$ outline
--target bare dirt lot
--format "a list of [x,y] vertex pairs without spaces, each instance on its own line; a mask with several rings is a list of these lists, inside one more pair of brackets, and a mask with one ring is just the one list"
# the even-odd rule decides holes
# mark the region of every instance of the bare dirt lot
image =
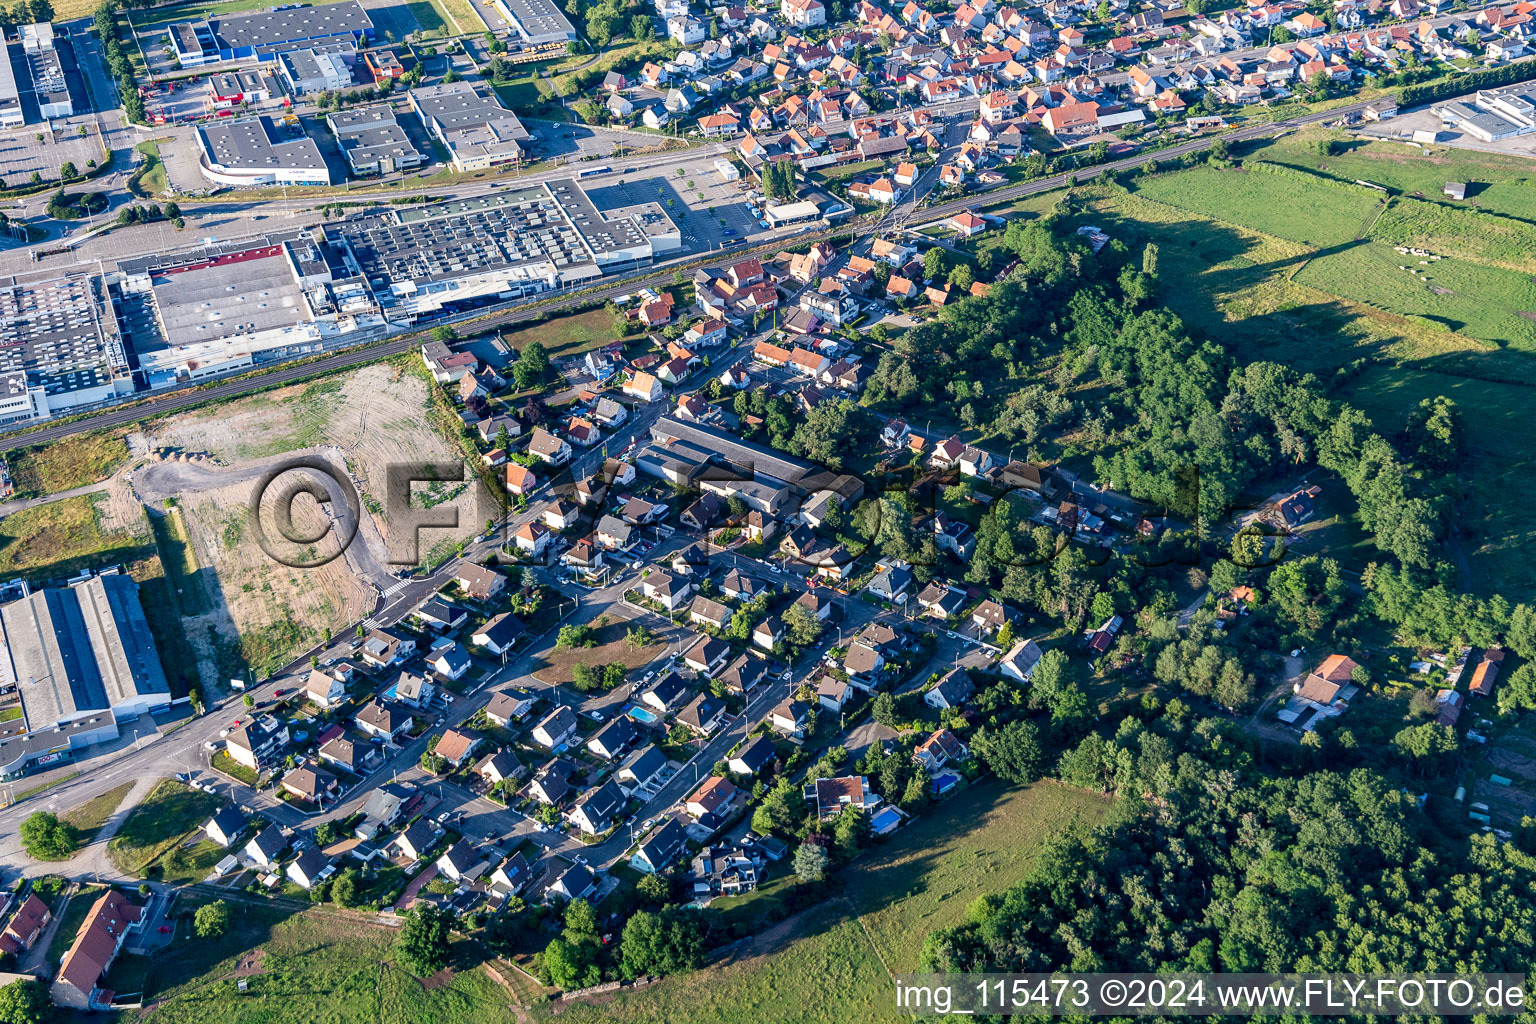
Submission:
[[[340,451],[361,492],[363,502],[386,541],[390,539],[385,504],[387,470],[390,466],[423,461],[456,461],[460,454],[430,424],[428,382],[397,362],[368,365],[349,374],[285,388],[203,410],[186,413],[156,423],[147,430],[149,445],[210,453],[233,468],[251,460],[331,446]],[[459,510],[460,528],[425,530],[421,537],[423,552],[473,536],[483,524],[482,510],[475,508],[468,484],[415,488],[418,503]]]
[[[197,568],[193,573],[203,587],[216,587],[221,598],[204,601],[204,612],[186,621],[189,634],[199,648],[237,643],[241,658],[260,679],[272,673],[301,651],[332,636],[367,616],[375,604],[377,591],[358,577],[348,560],[340,557],[314,568],[293,568],[276,562],[250,535],[249,510],[250,485],[238,483],[186,496],[180,507]],[[306,532],[324,524],[325,515],[311,499],[295,501],[295,525]]]
[[593,639],[597,642],[594,647],[559,650],[554,649],[555,635],[551,635],[549,646],[534,659],[532,674],[546,683],[569,684],[574,680],[574,669],[579,664],[598,666],[619,663],[628,671],[639,669],[664,653],[669,645],[688,631],[680,629],[652,628],[659,642],[633,649],[625,643],[626,632],[636,624],[621,618],[599,626],[594,623]]

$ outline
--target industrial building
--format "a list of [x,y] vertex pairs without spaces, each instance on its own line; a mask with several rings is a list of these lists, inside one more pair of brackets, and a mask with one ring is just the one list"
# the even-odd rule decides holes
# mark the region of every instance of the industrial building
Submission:
[[20,423],[58,415],[133,391],[124,340],[102,277],[87,271],[0,278],[0,424]]
[[417,168],[426,162],[426,158],[416,149],[388,104],[376,104],[329,113],[325,119],[347,159],[353,174],[360,176],[389,173]]
[[864,486],[856,477],[839,474],[825,468],[748,441],[722,430],[663,416],[651,428],[652,443],[640,451],[635,462],[639,471],[682,486],[696,487],[726,497],[737,495],[753,507],[778,509],[793,499],[803,499],[824,490],[834,492],[848,508],[863,494]]
[[525,153],[523,144],[531,136],[515,114],[503,107],[495,93],[486,86],[461,81],[414,88],[408,92],[409,103],[428,131],[448,150],[454,168],[460,172],[486,169],[520,161]]
[[358,0],[314,6],[286,5],[275,9],[172,24],[168,33],[177,58],[183,67],[196,67],[220,62],[275,59],[281,53],[328,43],[349,42],[355,48],[364,48],[375,33],[373,23]]
[[201,151],[200,170],[205,177],[217,184],[244,187],[271,185],[329,185],[334,183],[331,171],[316,143],[306,135],[287,137],[266,115],[213,122],[198,126],[197,136]]
[[382,338],[385,326],[367,283],[348,272],[339,253],[316,234],[298,229],[234,243],[214,244],[178,253],[142,257],[122,262],[112,284],[114,301],[146,387],[194,381],[268,362],[295,358],[366,340],[370,331]]
[[1437,105],[1433,109],[1445,127],[1459,130],[1485,142],[1495,142],[1536,132],[1536,92],[1530,85],[1519,85],[1496,90],[1483,90],[1476,93],[1470,103],[1464,98]]
[[71,116],[74,108],[60,54],[54,47],[54,33],[50,23],[39,23],[19,26],[20,44],[13,44],[0,37],[0,94],[0,129],[17,128],[29,123]]
[[536,45],[567,42],[578,38],[575,29],[553,0],[494,0],[494,6],[525,44]]
[[508,189],[497,194],[409,209],[371,212],[324,225],[326,241],[344,253],[350,270],[367,280],[385,318],[397,325],[596,278],[606,271],[681,248],[680,230],[657,204],[600,213],[576,181],[562,179]]
[[278,74],[291,94],[299,96],[347,88],[353,84],[353,68],[356,58],[356,49],[349,43],[342,42],[328,46],[294,49],[278,55]]
[[0,690],[15,689],[19,695],[21,716],[0,726],[0,774],[12,775],[39,759],[118,736],[118,723],[170,706],[171,694],[140,600],[138,585],[129,577],[111,571],[58,588],[44,588],[0,606]]

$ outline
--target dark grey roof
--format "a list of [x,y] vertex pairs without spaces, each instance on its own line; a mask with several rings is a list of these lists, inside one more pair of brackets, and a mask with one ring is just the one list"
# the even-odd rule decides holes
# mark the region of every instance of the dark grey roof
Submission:
[[686,830],[673,818],[667,818],[660,826],[656,828],[639,844],[638,855],[642,856],[654,869],[661,870],[678,858],[686,846],[687,840]]
[[758,736],[751,740],[735,754],[730,757],[734,760],[738,759],[744,762],[751,772],[756,772],[777,757],[777,751],[773,743],[764,736]]

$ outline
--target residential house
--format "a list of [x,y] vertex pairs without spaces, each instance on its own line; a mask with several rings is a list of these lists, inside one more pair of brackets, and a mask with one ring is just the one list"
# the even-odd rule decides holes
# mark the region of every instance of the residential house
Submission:
[[382,760],[382,756],[373,744],[357,742],[339,736],[329,740],[320,747],[317,756],[321,761],[354,774],[364,774],[374,769]]
[[203,825],[203,831],[215,842],[227,849],[231,847],[247,829],[249,824],[245,816],[237,807],[231,805],[221,809]]
[[470,642],[498,656],[510,651],[527,629],[511,612],[503,612],[488,620],[470,636]]
[[226,749],[231,758],[241,765],[254,771],[261,771],[277,761],[290,742],[289,726],[270,715],[264,715],[231,729],[226,739]]
[[444,833],[440,830],[434,827],[430,820],[423,817],[415,820],[402,832],[394,838],[393,844],[402,856],[416,862],[423,861]]
[[455,769],[463,767],[479,747],[482,741],[481,737],[470,733],[450,728],[442,734],[433,752],[438,757],[442,758]]
[[269,825],[245,844],[242,851],[250,861],[259,867],[270,869],[276,867],[283,852],[287,849],[289,842],[279,826]]
[[850,683],[866,692],[874,691],[879,682],[880,674],[885,664],[885,657],[878,648],[860,641],[856,641],[850,645],[843,659],[843,667],[849,678]]
[[377,668],[386,668],[401,663],[413,655],[416,649],[416,641],[409,637],[404,637],[383,629],[373,629],[363,638],[359,652],[363,661],[370,666]]
[[668,672],[659,679],[642,695],[641,700],[646,706],[662,714],[668,713],[680,706],[687,700],[691,692],[686,683],[676,672]]
[[790,699],[781,703],[770,713],[768,721],[771,728],[785,736],[797,739],[803,738],[805,728],[812,710],[810,705],[800,701]]
[[491,786],[496,786],[509,781],[514,781],[526,773],[526,768],[511,749],[504,747],[485,757],[474,767],[474,771]]
[[615,780],[631,795],[638,790],[643,789],[660,780],[669,763],[666,756],[655,744],[650,744],[632,751],[621,764],[614,776]]
[[395,699],[414,708],[420,709],[430,704],[437,691],[434,684],[421,675],[409,672],[402,672],[395,684]]
[[143,911],[118,889],[110,889],[94,902],[62,959],[50,990],[53,1003],[74,1010],[109,1009],[113,993],[101,991],[98,985],[110,968],[128,937],[142,929]]
[[928,690],[924,693],[923,700],[929,706],[940,710],[961,708],[973,693],[974,688],[966,669],[953,668]]
[[731,652],[730,646],[725,642],[706,635],[702,635],[697,637],[684,656],[685,665],[702,675],[712,677],[725,666]]
[[727,710],[725,702],[708,694],[702,694],[697,696],[677,713],[676,720],[696,735],[705,738],[709,737],[719,728]]
[[0,934],[0,949],[15,956],[26,950],[30,949],[52,917],[49,906],[35,894],[31,892]]
[[589,792],[579,799],[565,817],[580,830],[587,835],[598,835],[607,831],[618,821],[627,805],[628,798],[614,781],[610,780],[596,789]]
[[997,631],[1009,620],[1008,611],[1002,603],[994,599],[986,599],[971,609],[971,623],[978,637],[988,635]]
[[668,817],[642,839],[635,854],[630,859],[630,864],[639,871],[649,874],[659,874],[675,863],[685,851],[688,839],[687,832],[674,818]]
[[595,756],[606,761],[614,761],[638,738],[638,731],[633,721],[625,715],[617,715],[589,738],[586,744],[587,749]]
[[1001,673],[1021,682],[1029,682],[1034,670],[1043,655],[1042,649],[1031,639],[1018,640],[998,662]]
[[286,873],[288,878],[302,889],[309,890],[334,872],[334,864],[318,847],[310,847],[305,850],[292,862],[287,866]]
[[821,777],[804,785],[804,795],[808,803],[816,812],[819,820],[826,821],[836,817],[847,806],[854,806],[868,812],[880,803],[881,798],[871,790],[867,776],[847,776],[829,779]]
[[839,714],[852,699],[854,691],[849,683],[829,674],[824,676],[818,681],[816,690],[819,705]]
[[435,863],[439,875],[455,882],[469,882],[479,877],[489,866],[481,857],[479,852],[469,840],[461,839],[438,857]]
[[506,584],[506,576],[488,567],[465,562],[456,570],[455,583],[472,599],[478,601],[488,600],[499,594]]
[[1357,689],[1353,684],[1354,671],[1360,667],[1352,658],[1334,653],[1328,657],[1300,683],[1294,684],[1294,692],[1307,702],[1325,707],[1351,699]]
[[695,597],[690,607],[689,618],[691,623],[712,626],[718,629],[724,629],[730,624],[732,617],[731,609],[720,603],[705,597]]
[[759,658],[744,653],[716,676],[720,683],[733,693],[747,694],[768,675],[768,667],[766,662]]
[[928,616],[939,619],[947,619],[957,614],[963,606],[966,599],[965,592],[958,587],[939,581],[933,581],[917,596],[918,604]]
[[509,493],[515,496],[525,496],[531,493],[537,486],[537,477],[533,470],[515,463],[508,463],[505,468],[505,482]]
[[766,767],[777,761],[777,750],[772,741],[765,736],[758,736],[750,739],[728,759],[727,766],[732,773],[755,777]]
[[384,706],[375,701],[371,701],[353,716],[353,725],[372,736],[377,736],[393,743],[411,727],[412,719],[408,714],[391,706]]
[[283,791],[295,798],[321,809],[325,808],[328,802],[333,802],[339,791],[339,783],[336,777],[328,772],[306,766],[293,769],[284,775],[280,784]]
[[460,680],[471,668],[472,662],[468,652],[456,641],[440,642],[429,653],[426,659],[428,666],[441,678],[451,681]]
[[718,823],[729,814],[738,793],[737,787],[727,778],[712,776],[688,797],[685,804],[685,811],[704,824]]
[[970,753],[968,747],[950,730],[942,728],[935,731],[914,750],[914,760],[932,772],[952,763],[960,763],[969,759]]
[[506,727],[515,722],[520,722],[528,716],[537,703],[537,698],[532,692],[521,689],[513,689],[508,691],[494,693],[483,711],[486,718],[498,727]]
[[575,735],[578,725],[576,716],[570,708],[562,705],[551,712],[531,729],[530,736],[533,742],[552,750],[566,743]]
[[549,886],[547,892],[566,900],[582,899],[591,895],[598,887],[597,877],[592,868],[584,863],[574,863],[560,874]]
[[622,390],[625,395],[647,403],[654,402],[662,399],[665,395],[665,390],[661,382],[654,376],[648,373],[638,372],[632,375],[629,381],[624,384]]
[[305,684],[304,694],[306,701],[322,708],[330,708],[346,699],[346,685],[332,672],[316,668],[310,671]]

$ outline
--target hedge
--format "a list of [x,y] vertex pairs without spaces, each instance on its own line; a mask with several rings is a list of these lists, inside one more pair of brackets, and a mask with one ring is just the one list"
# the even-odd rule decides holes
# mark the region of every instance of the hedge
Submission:
[[1529,80],[1536,79],[1536,59],[1529,59],[1497,67],[1476,71],[1445,81],[1403,87],[1399,95],[1399,104],[1404,107],[1416,107],[1442,99]]

